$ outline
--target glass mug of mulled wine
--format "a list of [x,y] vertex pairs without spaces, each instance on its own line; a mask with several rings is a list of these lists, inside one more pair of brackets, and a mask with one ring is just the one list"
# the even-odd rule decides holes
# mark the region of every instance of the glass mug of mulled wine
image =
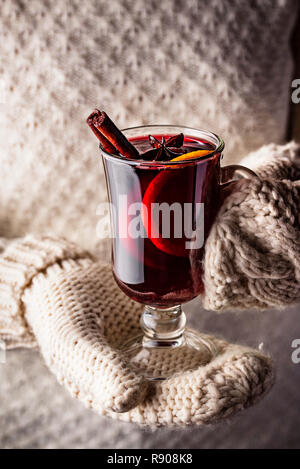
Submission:
[[162,125],[127,128],[122,133],[137,152],[125,158],[120,151],[107,151],[107,145],[100,145],[105,170],[110,207],[113,238],[112,247],[112,261],[114,278],[122,291],[130,298],[145,305],[141,318],[141,335],[128,338],[122,349],[129,362],[149,379],[157,380],[166,379],[173,371],[163,366],[167,355],[172,355],[172,363],[184,353],[191,356],[191,360],[178,360],[178,371],[187,371],[196,364],[208,364],[217,354],[216,346],[204,335],[185,328],[186,320],[180,304],[190,301],[204,291],[202,272],[205,243],[223,198],[223,188],[237,177],[254,177],[255,173],[244,167],[236,165],[221,167],[220,162],[224,145],[223,139],[210,132],[180,126]]

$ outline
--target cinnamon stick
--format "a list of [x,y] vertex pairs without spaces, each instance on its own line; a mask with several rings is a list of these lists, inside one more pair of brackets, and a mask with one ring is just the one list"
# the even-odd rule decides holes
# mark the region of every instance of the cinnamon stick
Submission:
[[117,154],[118,152],[117,150],[101,132],[94,126],[92,118],[92,113],[91,116],[88,117],[87,122],[87,123],[100,142],[103,149],[108,153]]
[[[124,157],[134,159],[139,158],[139,154],[135,147],[129,142],[125,136],[116,126],[106,113],[103,111],[96,110],[88,117],[87,122],[90,126],[99,139],[100,135],[106,139],[109,143],[111,145]],[[97,135],[91,125],[100,133]]]

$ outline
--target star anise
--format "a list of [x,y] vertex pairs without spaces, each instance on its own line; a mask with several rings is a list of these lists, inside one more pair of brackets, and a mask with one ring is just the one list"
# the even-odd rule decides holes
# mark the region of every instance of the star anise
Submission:
[[184,153],[184,150],[180,147],[182,147],[184,141],[184,137],[183,133],[170,137],[166,140],[163,135],[160,142],[155,136],[149,135],[149,140],[154,149],[149,150],[141,155],[142,159],[157,161],[167,161],[171,160],[177,156]]

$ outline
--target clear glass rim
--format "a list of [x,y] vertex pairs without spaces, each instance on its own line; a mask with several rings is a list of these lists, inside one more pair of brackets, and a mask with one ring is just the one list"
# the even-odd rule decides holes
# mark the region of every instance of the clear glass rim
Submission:
[[215,140],[216,144],[216,148],[207,155],[196,158],[187,159],[176,161],[150,161],[138,159],[133,159],[125,158],[119,155],[115,155],[107,152],[102,148],[101,143],[99,146],[102,153],[109,159],[117,160],[126,164],[133,165],[157,167],[178,165],[185,165],[189,163],[195,163],[205,161],[212,158],[217,154],[221,154],[223,152],[225,145],[223,139],[213,132],[203,129],[198,129],[182,125],[154,124],[152,125],[144,125],[125,128],[121,131],[126,135],[129,131],[131,132],[145,130],[145,135],[148,128],[149,130],[158,129],[171,129],[175,131],[176,128],[178,133],[184,129],[187,137],[197,138],[197,134],[209,137]]

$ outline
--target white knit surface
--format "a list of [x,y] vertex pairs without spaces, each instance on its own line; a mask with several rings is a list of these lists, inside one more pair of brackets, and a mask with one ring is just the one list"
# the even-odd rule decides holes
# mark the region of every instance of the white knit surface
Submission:
[[299,215],[300,199],[300,145],[293,142],[285,145],[267,145],[245,158],[242,162],[255,169],[259,177],[237,182],[233,191],[225,200],[218,214],[205,246],[204,277],[205,290],[203,296],[203,306],[209,310],[220,311],[236,309],[241,310],[254,308],[263,309],[270,307],[282,307],[300,302],[300,219]]
[[20,236],[28,232],[53,231],[90,249],[96,245],[97,204],[106,197],[103,172],[96,140],[85,123],[85,118],[95,106],[105,109],[120,127],[149,123],[169,123],[206,128],[222,135],[226,143],[225,161],[237,161],[244,155],[267,142],[280,142],[284,139],[290,99],[290,83],[292,68],[289,40],[296,15],[297,2],[293,0],[271,0],[244,2],[237,0],[167,0],[135,1],[129,0],[53,1],[47,2],[9,0],[0,4],[0,49],[1,63],[0,106],[0,236]]

